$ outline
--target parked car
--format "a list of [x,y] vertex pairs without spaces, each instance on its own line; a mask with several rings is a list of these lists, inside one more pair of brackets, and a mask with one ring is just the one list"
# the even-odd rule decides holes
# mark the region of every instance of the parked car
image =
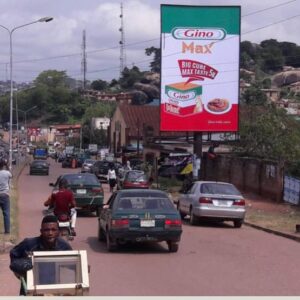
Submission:
[[148,176],[142,171],[136,170],[126,171],[124,178],[119,178],[118,181],[118,189],[135,189],[137,188],[148,189],[150,188],[150,184]]
[[81,169],[81,173],[89,172],[89,173],[91,172],[91,168],[96,161],[97,160],[90,159],[86,159],[83,163]]
[[107,181],[107,178],[109,166],[111,164],[113,164],[113,168],[115,169],[117,175],[119,168],[123,167],[121,166],[123,165],[119,162],[112,162],[104,160],[100,161],[96,161],[91,168],[91,173],[95,174],[98,178],[100,181],[101,179]]
[[43,160],[34,160],[34,161],[30,163],[29,170],[29,175],[49,175],[49,163],[47,161]]
[[50,183],[49,185],[54,187],[52,193],[57,192],[60,180],[63,178],[67,180],[68,184],[68,188],[73,191],[77,206],[76,209],[81,210],[85,210],[93,212],[96,212],[97,215],[99,215],[101,209],[102,209],[104,197],[104,192],[101,184],[97,178],[94,174],[84,173],[75,173],[73,174],[64,174],[58,177],[55,183]]
[[158,190],[138,189],[130,189],[126,190],[120,190],[114,193],[103,208],[98,219],[98,241],[106,240],[107,251],[111,251],[117,248],[117,246],[129,242],[146,242],[144,241],[159,242],[166,241],[170,252],[177,252],[182,231],[182,224],[179,213],[176,210],[172,202],[166,193]]
[[234,227],[239,228],[242,226],[246,212],[245,201],[242,195],[233,184],[223,182],[203,181],[196,181],[182,194],[178,197],[177,207],[182,219],[187,215],[190,215],[190,225],[196,225],[199,220],[207,218],[219,221],[233,221]]

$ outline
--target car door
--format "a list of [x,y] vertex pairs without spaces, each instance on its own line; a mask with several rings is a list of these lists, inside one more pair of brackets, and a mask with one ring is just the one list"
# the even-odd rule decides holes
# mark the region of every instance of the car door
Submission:
[[189,187],[185,193],[183,198],[182,199],[180,204],[182,209],[185,213],[189,213],[191,204],[192,204],[193,199],[193,195],[196,189],[196,183],[195,183]]
[[106,232],[106,228],[108,228],[110,223],[112,211],[113,204],[116,197],[116,193],[115,193],[111,195],[111,196],[101,211],[100,220],[100,222],[101,228],[105,230]]

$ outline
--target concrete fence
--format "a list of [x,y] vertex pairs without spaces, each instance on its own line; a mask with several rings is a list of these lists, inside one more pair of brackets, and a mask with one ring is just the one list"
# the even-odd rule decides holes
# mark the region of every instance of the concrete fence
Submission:
[[209,159],[205,154],[202,162],[203,178],[206,180],[212,180],[230,182],[237,186],[241,191],[253,193],[257,194],[270,199],[276,202],[280,202],[283,201],[284,173],[284,168],[280,166],[277,162],[250,158],[235,157],[228,155],[219,155],[214,159]]

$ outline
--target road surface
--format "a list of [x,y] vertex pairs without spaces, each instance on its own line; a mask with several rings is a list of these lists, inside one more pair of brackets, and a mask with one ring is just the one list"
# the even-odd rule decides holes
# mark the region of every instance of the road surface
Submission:
[[[97,218],[93,215],[79,214],[77,225],[77,235],[72,243],[73,249],[86,249],[88,253],[88,259],[91,266],[90,281],[90,296],[248,296],[300,296],[299,274],[300,243],[277,236],[245,226],[240,229],[233,228],[232,223],[220,225],[190,226],[187,221],[184,222],[182,239],[177,253],[168,253],[166,244],[147,244],[131,246],[125,246],[115,253],[108,253],[104,243],[98,242],[97,237]],[[50,182],[54,182],[58,175],[68,172],[79,172],[79,169],[61,169],[60,164],[48,159],[51,164],[49,176],[29,176],[27,167],[19,178],[19,210],[20,240],[26,237],[38,235],[42,217],[43,203],[51,192]],[[19,283],[8,269],[8,255],[0,255],[0,277],[1,283],[0,296],[17,295]],[[106,201],[109,196],[108,186],[104,184]]]

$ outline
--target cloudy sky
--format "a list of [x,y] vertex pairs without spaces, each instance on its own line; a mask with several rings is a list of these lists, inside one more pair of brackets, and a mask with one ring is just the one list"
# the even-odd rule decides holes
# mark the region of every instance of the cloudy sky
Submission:
[[[13,79],[18,82],[27,82],[33,80],[42,71],[52,69],[66,71],[68,76],[78,79],[83,79],[81,68],[83,30],[86,34],[87,72],[86,79],[91,80],[100,79],[109,81],[119,77],[120,67],[120,52],[119,43],[121,35],[119,29],[121,24],[120,13],[120,1],[107,0],[0,0],[0,25],[4,26],[10,30],[18,26],[32,22],[46,16],[53,17],[53,21],[46,23],[37,23],[17,29],[12,33],[13,57]],[[137,66],[142,70],[148,70],[151,59],[145,55],[145,49],[152,46],[159,47],[160,31],[160,4],[205,5],[241,5],[242,21],[241,25],[242,39],[258,43],[263,40],[272,38],[281,41],[293,42],[300,45],[300,0],[217,0],[206,0],[201,1],[191,0],[172,1],[144,0],[123,0],[123,15],[126,50],[126,63],[128,67]],[[9,35],[8,31],[0,27],[0,81],[9,80]]]

